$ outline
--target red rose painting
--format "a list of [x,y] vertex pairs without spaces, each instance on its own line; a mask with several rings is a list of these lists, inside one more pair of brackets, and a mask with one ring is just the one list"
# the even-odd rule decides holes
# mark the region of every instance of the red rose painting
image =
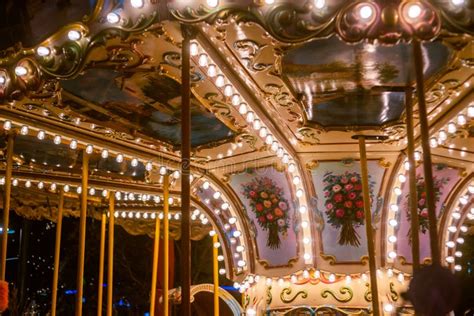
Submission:
[[281,246],[280,234],[286,235],[289,225],[289,217],[288,213],[289,207],[288,202],[283,196],[283,190],[279,187],[270,178],[264,177],[256,178],[250,182],[242,185],[242,192],[246,198],[250,200],[250,206],[255,215],[258,223],[262,229],[268,232],[267,246],[272,249],[277,249]]
[[[354,228],[364,224],[364,211],[363,206],[361,176],[356,172],[346,172],[341,175],[336,175],[331,172],[326,173],[323,180],[324,186],[324,192],[327,220],[332,226],[341,229],[338,242],[341,245],[349,245],[357,247],[360,246],[359,236]],[[373,183],[370,183],[370,188],[372,192]]]

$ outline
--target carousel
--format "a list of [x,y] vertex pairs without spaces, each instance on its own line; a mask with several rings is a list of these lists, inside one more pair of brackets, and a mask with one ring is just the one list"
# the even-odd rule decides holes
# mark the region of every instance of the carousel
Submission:
[[472,315],[474,308],[474,97],[474,2],[470,0],[171,0],[6,0],[0,6],[0,185],[2,204],[0,268],[0,308],[4,315],[276,315]]

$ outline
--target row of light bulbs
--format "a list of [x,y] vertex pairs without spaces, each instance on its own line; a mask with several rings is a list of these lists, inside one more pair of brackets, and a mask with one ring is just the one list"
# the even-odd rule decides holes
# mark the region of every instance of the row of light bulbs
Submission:
[[304,191],[301,177],[295,162],[289,153],[285,150],[280,142],[271,134],[270,130],[238,92],[220,69],[212,60],[203,48],[196,42],[192,42],[190,46],[190,55],[197,60],[197,63],[204,71],[223,95],[233,105],[255,132],[262,140],[266,145],[270,146],[270,148],[287,168],[292,175],[292,184],[294,185],[296,194],[299,204],[299,211],[301,215],[301,230],[303,233],[304,259],[306,264],[312,264],[311,236],[311,232]]
[[[466,233],[469,229],[464,225],[462,225],[462,221],[463,217],[460,211],[465,208],[474,195],[474,182],[469,184],[458,199],[458,203],[451,214],[447,231],[445,243],[446,251],[447,254],[445,258],[447,264],[454,264],[453,268],[456,271],[462,271],[462,266],[458,264],[455,264],[456,258],[462,258],[462,252],[456,249],[458,244],[464,244],[464,238],[458,235],[462,233]],[[471,220],[474,219],[474,207],[471,207],[466,217]]]

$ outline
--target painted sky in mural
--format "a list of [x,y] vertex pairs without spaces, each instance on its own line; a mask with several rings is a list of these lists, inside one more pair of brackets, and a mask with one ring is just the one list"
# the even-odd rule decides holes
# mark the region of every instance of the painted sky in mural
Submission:
[[[307,115],[309,120],[324,126],[370,126],[379,125],[399,119],[404,110],[404,93],[392,91],[395,87],[403,86],[408,78],[413,78],[411,62],[411,49],[409,45],[401,44],[391,47],[377,46],[365,43],[353,45],[344,43],[335,36],[328,39],[313,41],[291,51],[283,59],[283,74],[289,82],[297,96],[306,106]],[[423,54],[425,58],[425,78],[429,77],[440,71],[450,61],[451,51],[439,42],[423,44]]]
[[[398,200],[399,212],[399,228],[396,233],[397,239],[397,251],[398,255],[405,258],[408,262],[412,263],[411,247],[409,205],[408,207],[409,186],[407,181],[401,186],[402,192]],[[460,174],[459,170],[442,165],[435,165],[433,168],[433,178],[435,190],[436,202],[436,210],[438,218],[442,215],[441,211],[445,205],[446,199],[453,188],[460,179]],[[430,252],[428,225],[428,214],[426,202],[426,194],[424,190],[425,184],[424,185],[423,169],[421,165],[416,169],[417,185],[417,190],[418,200],[417,207],[419,215],[420,233],[420,260],[430,257],[431,251]]]
[[[311,206],[317,227],[321,232],[323,250],[324,254],[334,256],[338,262],[359,261],[361,257],[367,255],[367,242],[364,224],[365,220],[362,196],[362,188],[359,162],[344,163],[340,161],[322,162],[311,171],[316,195],[311,198]],[[378,196],[385,169],[376,161],[368,161],[371,204],[371,209],[373,213],[373,221],[376,225],[380,217],[379,212],[382,203]]]
[[[61,82],[64,89],[80,98],[93,103],[99,105],[113,115],[124,119],[121,127],[130,130],[139,130],[148,136],[162,140],[175,145],[179,145],[181,137],[180,109],[181,105],[181,84],[172,79],[154,72],[139,72],[131,74],[123,74],[107,69],[93,69],[88,71],[82,76],[72,80]],[[192,96],[191,113],[192,118],[191,135],[192,147],[227,139],[233,136],[233,132],[206,109]],[[86,114],[103,123],[111,122],[111,117],[90,109]]]
[[297,244],[296,234],[294,230],[295,224],[295,208],[288,180],[285,173],[277,171],[274,167],[265,167],[267,168],[252,169],[239,174],[233,175],[230,182],[233,189],[239,196],[245,207],[248,218],[256,234],[257,246],[260,260],[267,261],[270,266],[277,266],[286,265],[289,260],[297,256]]

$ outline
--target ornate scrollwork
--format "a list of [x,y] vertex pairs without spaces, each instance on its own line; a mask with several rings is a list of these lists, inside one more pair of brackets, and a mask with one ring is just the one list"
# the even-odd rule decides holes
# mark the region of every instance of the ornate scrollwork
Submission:
[[273,65],[270,63],[260,63],[255,61],[262,50],[267,45],[261,45],[254,41],[249,39],[238,40],[238,41],[234,42],[233,46],[235,50],[240,54],[241,59],[247,68],[248,69],[256,72],[263,71],[267,69]]
[[294,294],[295,295],[291,297],[287,297],[290,296],[292,293],[292,288],[290,287],[286,287],[288,288],[285,288],[281,291],[280,296],[281,301],[288,304],[293,302],[294,301],[301,295],[301,299],[302,297],[304,299],[308,297],[308,292],[305,290],[301,290]]
[[346,287],[341,287],[338,292],[342,295],[347,295],[347,297],[338,296],[335,292],[329,289],[326,289],[321,292],[321,296],[324,298],[328,298],[329,295],[339,302],[344,303],[351,301],[353,297],[353,293],[352,288],[344,286]]
[[266,304],[269,305],[271,304],[272,300],[272,296],[271,289],[272,291],[272,286],[267,286],[266,291]]
[[390,287],[390,296],[392,300],[396,302],[397,300],[398,302],[399,297],[398,293],[395,290],[395,284],[392,282],[391,281],[389,285]]
[[318,136],[321,134],[321,131],[317,129],[310,127],[306,126],[304,127],[298,128],[297,133],[302,136],[301,137],[300,142],[311,145],[319,144],[320,140]]
[[[165,52],[162,56],[163,61],[162,64],[168,65],[175,68],[180,69],[181,69],[181,54],[177,52],[171,51],[167,51],[169,52]],[[199,72],[195,71],[191,71],[191,75],[190,73],[192,83],[193,82],[198,82],[204,79],[204,75]]]
[[367,289],[364,294],[364,299],[368,302],[372,302],[372,295],[370,285],[370,283],[366,283],[365,285]]

